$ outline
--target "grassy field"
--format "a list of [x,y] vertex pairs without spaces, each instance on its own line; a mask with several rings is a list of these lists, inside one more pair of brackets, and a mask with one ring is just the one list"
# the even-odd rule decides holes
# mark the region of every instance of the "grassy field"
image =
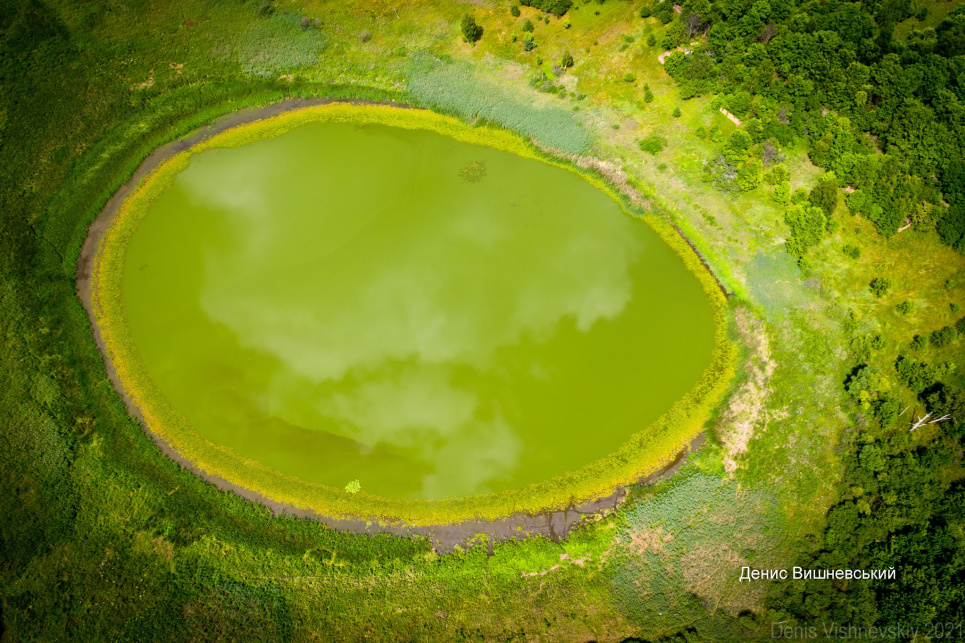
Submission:
[[[818,546],[827,508],[835,501],[855,405],[842,386],[866,337],[881,335],[868,357],[884,372],[912,338],[955,322],[952,304],[965,305],[965,261],[914,227],[884,241],[839,203],[836,230],[813,252],[804,272],[783,247],[788,227],[767,186],[734,197],[705,183],[702,163],[720,152],[720,143],[697,135],[699,126],[726,136],[734,126],[705,97],[683,101],[646,38],[665,29],[656,19],[640,19],[638,2],[585,3],[558,20],[523,6],[515,19],[506,3],[273,2],[73,3],[60,0],[0,8],[3,48],[0,52],[0,327],[2,331],[0,413],[0,601],[5,640],[475,640],[620,641],[630,637],[652,639],[682,631],[707,640],[769,638],[768,587],[735,584],[741,565],[781,568]],[[126,411],[108,381],[74,286],[76,260],[88,223],[152,148],[236,108],[295,95],[397,99],[504,126],[571,157],[580,155],[652,217],[683,229],[730,292],[728,332],[741,347],[741,367],[726,400],[713,414],[705,447],[672,481],[636,491],[614,515],[594,519],[563,543],[539,539],[473,547],[440,558],[424,540],[349,535],[303,520],[281,517],[210,486],[164,458]],[[785,150],[793,188],[812,186],[821,173],[798,148]],[[475,47],[461,41],[457,22],[467,12],[486,30]],[[962,337],[948,347],[923,349],[934,359],[956,362],[962,381]],[[901,275],[885,298],[872,297],[868,283],[885,272]],[[640,150],[636,141],[655,134],[667,142],[655,156]],[[533,21],[535,49],[524,52],[522,23]],[[552,67],[568,49],[576,64],[560,75]],[[862,248],[856,260],[843,257],[845,244]],[[904,300],[912,303],[905,316],[894,310]]]

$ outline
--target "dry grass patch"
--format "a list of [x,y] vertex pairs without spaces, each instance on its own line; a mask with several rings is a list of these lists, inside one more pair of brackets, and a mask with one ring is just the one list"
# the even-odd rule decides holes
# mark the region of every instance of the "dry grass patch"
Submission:
[[746,379],[732,396],[717,424],[716,433],[725,448],[724,465],[727,472],[732,474],[738,467],[737,457],[747,451],[750,441],[758,430],[767,424],[769,417],[766,401],[770,391],[769,383],[777,364],[772,358],[766,331],[762,322],[753,317],[746,309],[738,309],[735,313],[735,320],[742,339],[749,353],[744,365]]

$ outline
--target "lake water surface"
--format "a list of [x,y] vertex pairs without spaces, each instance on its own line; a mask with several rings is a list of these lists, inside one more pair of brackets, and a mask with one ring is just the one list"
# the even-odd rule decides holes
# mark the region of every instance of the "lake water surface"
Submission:
[[572,172],[500,151],[459,142],[439,134],[372,125],[314,123],[245,147],[199,152],[143,220],[127,250],[123,291],[126,318],[150,375],[174,406],[208,438],[289,475],[340,488],[357,478],[366,491],[390,497],[434,498],[515,488],[581,467],[602,457],[657,418],[693,386],[712,358],[714,313],[696,278],[647,225],[628,216],[610,197]]

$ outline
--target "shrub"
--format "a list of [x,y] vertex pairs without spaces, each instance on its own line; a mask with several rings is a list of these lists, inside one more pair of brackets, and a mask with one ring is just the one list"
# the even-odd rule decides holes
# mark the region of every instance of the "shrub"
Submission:
[[345,491],[349,493],[354,494],[358,493],[361,489],[360,480],[356,479],[349,482],[345,487]]
[[572,6],[572,0],[520,0],[520,4],[538,9],[542,11],[554,14],[558,17],[562,17]]
[[642,139],[638,143],[641,150],[655,156],[663,149],[666,144],[665,140],[656,135],[652,135],[652,136]]
[[474,18],[471,15],[467,14],[463,17],[461,24],[461,31],[466,42],[470,43],[474,43],[482,37],[483,32],[483,28],[477,24]]
[[941,349],[949,345],[955,340],[957,333],[954,327],[948,326],[935,331],[931,335],[931,344],[937,348]]
[[527,33],[524,35],[523,50],[526,51],[530,51],[535,48],[535,44],[533,39],[533,35],[531,33]]
[[648,18],[652,16],[652,8],[649,6],[644,6],[640,9],[639,16],[642,18]]
[[675,107],[672,114],[674,118],[680,118],[682,114],[682,112],[679,106]]
[[871,404],[887,389],[887,384],[876,369],[868,365],[861,365],[853,370],[845,382],[845,387],[848,393],[866,410],[871,408]]
[[790,174],[785,164],[779,163],[771,168],[765,176],[765,181],[771,185],[775,185],[789,181]]
[[788,210],[784,218],[791,231],[791,236],[786,242],[788,252],[798,257],[803,257],[810,247],[817,245],[824,236],[826,225],[826,219],[823,212],[819,208],[798,205]]
[[909,345],[911,349],[918,351],[925,349],[929,343],[928,336],[924,335],[916,335],[910,343]]
[[686,29],[682,21],[678,20],[670,25],[666,30],[663,35],[661,42],[662,47],[666,50],[671,50],[678,46],[686,37]]
[[628,72],[624,75],[623,80],[628,83],[633,83],[636,79],[635,75],[630,72]]
[[879,298],[885,295],[892,287],[892,281],[886,277],[877,277],[870,282],[869,286],[872,293]]
[[763,174],[763,168],[761,160],[751,160],[742,167],[738,172],[736,179],[736,186],[742,191],[750,191],[757,188],[761,182]]
[[935,383],[942,373],[936,367],[900,355],[895,362],[895,368],[900,378],[907,387],[917,394],[920,394]]
[[519,17],[521,14],[520,10],[518,5],[514,4],[510,6],[510,12],[513,17]]
[[567,69],[573,67],[574,63],[573,57],[568,50],[563,53],[560,61],[560,65],[563,69]]
[[652,103],[654,99],[654,95],[651,89],[647,83],[644,88],[644,101],[647,103]]
[[523,24],[521,29],[525,32],[530,32],[530,33],[534,31],[534,26],[531,20],[530,19],[526,19]]
[[837,205],[837,186],[834,181],[825,180],[818,183],[810,192],[808,197],[811,204],[822,209],[828,217],[834,212]]
[[775,188],[774,199],[777,203],[785,205],[789,203],[790,199],[790,184],[787,182],[778,184]]
[[706,129],[702,126],[699,126],[696,131],[696,135],[699,139],[703,140],[707,138],[707,133]]
[[726,98],[726,106],[729,111],[741,119],[746,117],[752,101],[752,97],[749,92],[743,91]]
[[954,303],[950,303],[950,312],[953,314],[958,313],[962,308],[960,304],[953,302]]
[[852,259],[857,259],[860,257],[861,251],[859,247],[852,245],[848,244],[843,247],[842,251],[844,255]]
[[573,5],[572,0],[520,0],[520,4],[529,7],[550,13],[560,19]]
[[564,29],[570,29],[571,27],[571,22],[568,20],[564,20],[562,24]]
[[743,164],[748,160],[752,143],[750,136],[743,130],[737,129],[728,138],[723,150],[725,159],[730,165],[737,166]]
[[653,47],[656,45],[656,38],[654,34],[650,33],[648,37],[646,42],[648,46]]
[[858,189],[846,196],[846,204],[849,210],[852,214],[861,213],[867,213],[871,205],[871,199],[868,193]]
[[895,308],[896,313],[900,315],[905,315],[912,311],[913,305],[908,301],[904,301],[897,305]]
[[965,335],[965,317],[962,317],[956,322],[955,327],[959,334]]

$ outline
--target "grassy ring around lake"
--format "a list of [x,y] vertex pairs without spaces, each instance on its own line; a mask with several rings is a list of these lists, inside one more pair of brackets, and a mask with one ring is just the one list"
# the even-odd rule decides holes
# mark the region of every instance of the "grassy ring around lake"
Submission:
[[[347,123],[432,131],[459,141],[504,151],[575,172],[632,212],[626,201],[600,177],[579,170],[568,162],[553,158],[511,133],[486,127],[473,127],[455,119],[428,111],[384,106],[336,103],[293,111],[223,131],[174,156],[157,166],[119,207],[98,245],[91,277],[91,306],[108,358],[124,390],[152,432],[207,475],[214,476],[278,502],[326,516],[421,525],[453,524],[473,519],[493,520],[519,513],[537,514],[611,494],[616,488],[634,482],[664,466],[701,431],[713,407],[721,400],[734,373],[736,350],[727,337],[726,300],[715,281],[688,243],[665,222],[637,214],[681,257],[711,303],[714,317],[714,343],[710,363],[691,389],[648,427],[633,434],[615,451],[576,470],[516,489],[438,499],[390,498],[359,490],[342,488],[311,482],[283,473],[207,438],[170,402],[149,374],[128,324],[122,290],[128,245],[151,206],[173,185],[176,176],[188,167],[191,156],[210,149],[237,147],[278,136],[306,123]],[[486,170],[470,163],[463,180],[480,181]]]

